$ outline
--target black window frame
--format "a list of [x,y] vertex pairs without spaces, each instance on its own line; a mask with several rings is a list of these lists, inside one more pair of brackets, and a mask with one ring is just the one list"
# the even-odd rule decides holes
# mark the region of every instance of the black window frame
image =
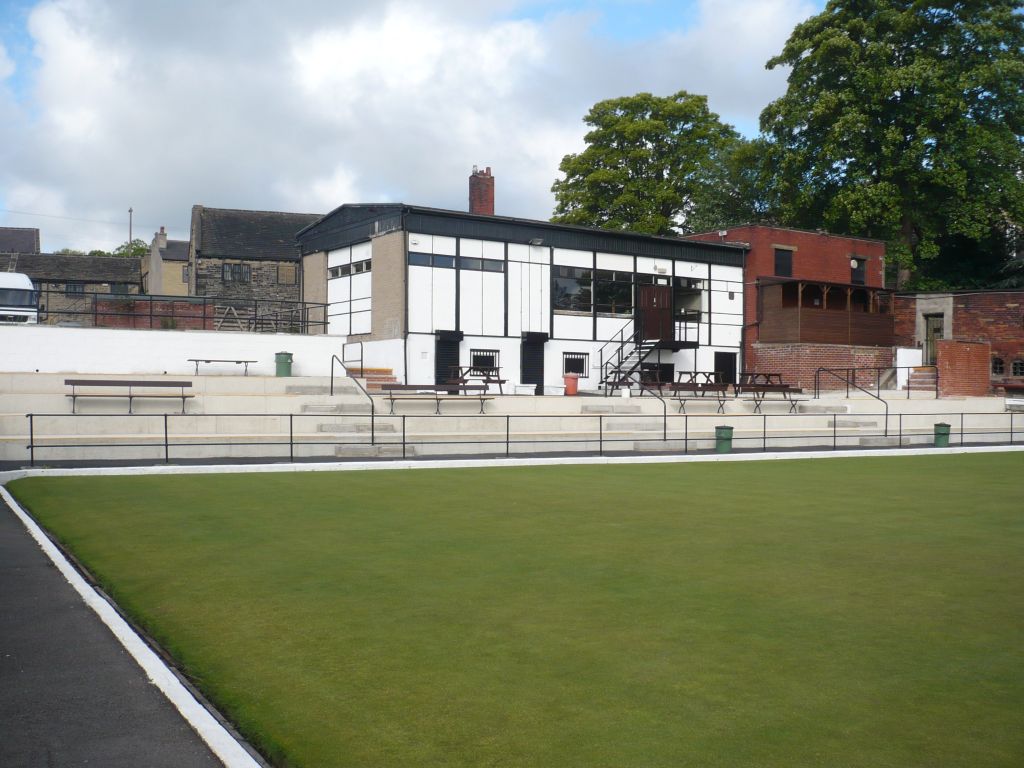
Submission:
[[1005,371],[1005,363],[1002,357],[993,357],[991,361],[991,371],[992,375],[1004,375]]
[[247,264],[235,263],[224,263],[222,266],[222,282],[228,283],[251,284],[251,266]]
[[[570,374],[575,374],[585,378],[588,375],[589,367],[589,352],[563,352],[563,375]],[[570,363],[572,363],[572,370],[570,370]],[[581,370],[574,370],[577,368]]]
[[1024,360],[1020,359],[1013,359],[1011,366],[1011,375],[1015,377],[1019,377],[1024,376]]
[[609,270],[594,270],[593,277],[592,299],[594,310],[597,314],[629,317],[633,315],[635,303],[634,283],[636,278],[632,272]]
[[866,285],[866,272],[867,260],[862,258],[855,257],[851,257],[851,261],[856,262],[857,266],[851,268],[851,284],[858,285]]
[[774,248],[774,276],[779,277],[793,277],[793,251],[789,249],[779,248]]
[[[589,268],[572,267],[561,265],[556,265],[552,268],[551,299],[552,310],[557,313],[591,314],[594,308],[593,297],[593,270]],[[565,290],[560,295],[559,288],[567,289],[573,287],[578,290]]]

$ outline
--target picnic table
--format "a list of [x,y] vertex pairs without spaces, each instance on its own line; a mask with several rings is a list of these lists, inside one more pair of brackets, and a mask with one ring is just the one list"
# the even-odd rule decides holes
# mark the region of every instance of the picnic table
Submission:
[[499,390],[499,394],[503,394],[503,384],[507,383],[507,379],[501,377],[501,370],[499,366],[464,365],[466,366],[451,366],[449,376],[449,383],[467,384],[476,381],[488,386],[496,384]]
[[736,398],[743,394],[749,394],[754,404],[754,413],[761,413],[761,405],[770,394],[777,394],[790,404],[789,412],[794,413],[798,404],[804,400],[793,396],[803,392],[802,388],[794,387],[784,383],[781,374],[775,373],[753,372],[742,372],[739,376],[739,382],[733,387]]

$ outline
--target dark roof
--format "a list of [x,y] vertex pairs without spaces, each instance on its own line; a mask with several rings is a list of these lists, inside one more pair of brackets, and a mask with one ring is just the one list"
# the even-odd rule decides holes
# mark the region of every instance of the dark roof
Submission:
[[204,257],[233,258],[251,260],[295,261],[300,258],[296,238],[297,233],[320,218],[320,214],[313,214],[209,208],[197,205],[193,207],[192,234],[199,239],[192,244],[198,255]]
[[38,228],[0,227],[0,253],[40,253],[40,237]]
[[33,281],[40,282],[127,283],[137,284],[141,282],[140,260],[136,258],[106,257],[81,255],[47,254],[20,254],[17,264],[17,271],[28,275]]
[[715,229],[684,235],[685,239],[700,238],[710,235],[717,235],[719,232],[742,228],[756,228],[789,231],[804,234],[812,234],[880,244],[884,245],[886,241],[880,239],[829,232],[823,229],[811,230],[785,226],[762,222],[749,222],[726,225]]
[[188,261],[188,241],[180,240],[168,240],[166,248],[161,249],[160,253],[162,260],[173,261]]
[[726,244],[686,240],[680,238],[500,216],[477,214],[396,203],[392,204],[345,204],[324,216],[298,233],[301,251],[305,254],[337,248],[387,232],[401,229],[428,234],[526,243],[538,238],[546,245],[560,248],[599,251],[662,258],[671,258],[742,267],[747,247],[741,244]]

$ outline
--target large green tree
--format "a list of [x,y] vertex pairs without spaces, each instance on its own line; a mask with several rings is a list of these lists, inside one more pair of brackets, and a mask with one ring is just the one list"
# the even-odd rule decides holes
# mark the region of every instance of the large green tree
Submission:
[[583,121],[592,128],[585,137],[587,147],[582,153],[566,155],[559,166],[564,176],[551,187],[557,201],[553,221],[665,235],[718,226],[729,209],[742,206],[746,188],[742,171],[745,165],[732,159],[748,149],[737,133],[708,109],[706,97],[681,91],[665,98],[646,93],[602,101],[594,105]]
[[1006,256],[1007,232],[1024,219],[1024,20],[1021,0],[920,2],[901,0],[830,0],[823,12],[796,26],[780,55],[768,61],[768,67],[790,66],[787,93],[764,109],[760,122],[770,150],[772,207],[784,222],[798,226],[817,227],[888,240],[890,257],[924,283],[975,284],[997,271]]

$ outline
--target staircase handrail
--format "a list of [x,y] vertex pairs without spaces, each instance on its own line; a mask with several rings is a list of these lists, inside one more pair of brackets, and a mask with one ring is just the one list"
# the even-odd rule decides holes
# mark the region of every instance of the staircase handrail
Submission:
[[[838,369],[818,368],[815,373],[815,399],[818,399],[820,392],[820,373],[827,373],[842,381],[847,384],[847,395],[851,385],[872,397],[878,400],[883,404],[885,411],[885,419],[884,436],[888,437],[888,427],[889,409],[888,402],[883,398],[862,387],[856,383],[855,378],[851,382],[850,373],[855,374],[857,368]],[[845,377],[839,375],[838,371],[846,371],[847,376]]]
[[345,372],[346,377],[351,378],[369,402],[371,410],[371,422],[375,414],[375,405],[372,397],[356,377],[351,376],[344,361],[336,355],[332,354],[330,386],[330,395],[334,396],[334,379],[335,363],[339,364]]
[[618,340],[618,351],[621,356],[621,347],[625,342],[624,334],[627,329],[635,321],[631,318],[620,328],[618,332],[605,342],[598,351],[599,359],[599,368],[604,372],[605,366],[604,353],[607,347]]
[[[935,373],[934,393],[937,400],[939,395],[938,380],[938,369],[936,365],[912,365],[910,366],[867,366],[840,368],[818,368],[815,377],[815,398],[819,397],[819,373],[823,372],[853,374],[853,383],[847,377],[839,377],[849,385],[851,382],[855,386],[857,372],[866,371],[874,371],[876,378],[876,393],[880,394],[880,387],[881,371],[889,371],[930,369]],[[907,399],[910,399],[909,376],[908,377]]]

